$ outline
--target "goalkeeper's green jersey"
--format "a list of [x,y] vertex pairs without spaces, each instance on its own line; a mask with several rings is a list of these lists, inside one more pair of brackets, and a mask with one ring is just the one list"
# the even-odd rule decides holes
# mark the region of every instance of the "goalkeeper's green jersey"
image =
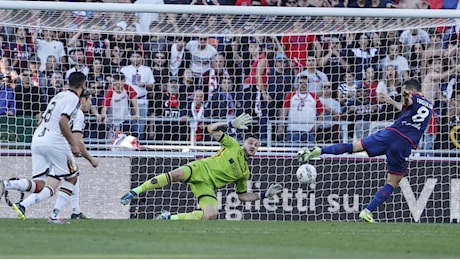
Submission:
[[222,147],[215,155],[201,160],[200,161],[207,172],[211,181],[216,189],[220,188],[231,183],[236,182],[236,193],[244,193],[247,189],[247,180],[249,179],[250,173],[244,151],[236,140],[228,135],[224,135],[220,141]]

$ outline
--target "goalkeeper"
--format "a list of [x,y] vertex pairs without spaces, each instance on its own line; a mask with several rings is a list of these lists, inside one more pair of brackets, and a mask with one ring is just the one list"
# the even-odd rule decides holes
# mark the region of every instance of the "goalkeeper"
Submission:
[[172,215],[163,209],[161,213],[156,219],[160,219],[183,220],[187,219],[194,220],[215,220],[218,216],[218,204],[216,194],[216,190],[231,183],[236,183],[236,190],[238,197],[241,201],[255,201],[260,199],[269,198],[281,192],[283,187],[279,184],[272,184],[266,191],[255,194],[247,191],[247,184],[250,174],[247,160],[257,152],[260,144],[258,139],[252,135],[246,135],[241,147],[235,139],[225,134],[227,128],[248,129],[248,125],[252,122],[252,117],[247,114],[242,114],[230,122],[221,122],[208,125],[207,129],[213,138],[221,143],[222,147],[216,154],[210,157],[191,162],[172,171],[167,173],[163,173],[148,180],[141,185],[131,190],[121,197],[121,203],[125,205],[129,203],[135,197],[142,193],[169,185],[174,182],[179,182],[189,183],[191,189],[200,206],[201,210],[197,210],[187,213],[183,213]]

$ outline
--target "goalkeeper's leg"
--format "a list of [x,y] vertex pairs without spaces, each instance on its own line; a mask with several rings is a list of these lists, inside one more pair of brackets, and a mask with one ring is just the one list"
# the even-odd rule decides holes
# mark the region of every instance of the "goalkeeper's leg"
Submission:
[[139,186],[131,190],[125,194],[121,198],[121,203],[125,205],[129,203],[134,197],[142,193],[155,189],[164,187],[171,184],[171,183],[179,181],[186,182],[190,179],[191,175],[191,171],[190,166],[186,165],[167,173],[163,173],[156,176],[146,181]]
[[175,215],[171,215],[170,218],[172,220],[216,220],[218,215],[217,203],[217,199],[213,196],[205,196],[200,199],[199,203],[202,210],[197,210],[187,213],[180,213]]

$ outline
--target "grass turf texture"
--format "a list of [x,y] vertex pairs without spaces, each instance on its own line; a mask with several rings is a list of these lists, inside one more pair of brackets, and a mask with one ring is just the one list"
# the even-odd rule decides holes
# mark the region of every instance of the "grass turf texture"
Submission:
[[459,240],[460,236],[460,224],[428,224],[388,223],[370,224],[357,222],[349,223],[342,222],[264,221],[165,221],[143,220],[73,220],[70,225],[52,225],[41,219],[29,219],[25,221],[10,219],[0,219],[1,233],[0,238],[1,258],[458,258],[460,254]]

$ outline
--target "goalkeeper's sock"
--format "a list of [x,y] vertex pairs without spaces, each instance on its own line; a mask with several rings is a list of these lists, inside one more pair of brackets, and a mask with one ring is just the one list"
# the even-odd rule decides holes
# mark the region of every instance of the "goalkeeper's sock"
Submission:
[[332,154],[336,155],[343,154],[347,152],[349,153],[353,153],[353,144],[351,143],[338,143],[340,144],[336,144],[322,148],[321,153],[322,154]]
[[163,173],[153,178],[148,180],[139,186],[133,189],[133,191],[137,194],[138,194],[149,191],[154,189],[163,187],[168,185],[172,183],[172,178],[170,174],[171,173]]
[[182,213],[174,215],[171,215],[170,219],[173,220],[200,220],[203,218],[204,214],[204,212],[200,210],[198,211],[194,211],[187,213]]
[[394,187],[387,183],[376,193],[370,204],[365,208],[371,212],[376,210],[380,205],[384,203],[393,192],[394,191]]

